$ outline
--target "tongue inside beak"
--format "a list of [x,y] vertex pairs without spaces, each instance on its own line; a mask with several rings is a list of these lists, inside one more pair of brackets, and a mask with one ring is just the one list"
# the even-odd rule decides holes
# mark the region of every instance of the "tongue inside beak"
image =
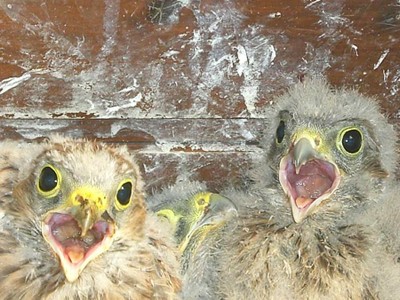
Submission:
[[98,221],[83,235],[80,227],[74,217],[68,214],[58,213],[52,213],[47,216],[43,222],[42,228],[43,236],[58,256],[64,271],[67,280],[71,282],[77,280],[80,274],[90,261],[108,249],[112,242],[112,238],[116,227],[111,223],[102,220]]
[[291,153],[290,153],[281,160],[279,175],[280,182],[284,190],[289,197],[292,208],[293,217],[296,222],[300,222],[305,218],[324,200],[329,198],[336,189],[339,184],[340,179],[340,175],[339,171],[335,165],[323,159],[312,158],[297,168],[296,167]]
[[313,201],[321,196],[332,187],[335,177],[334,166],[326,161],[320,160],[312,160],[300,167],[298,174],[295,172],[290,172],[291,170],[290,165],[288,168],[287,179],[296,192],[297,196],[295,203],[299,208],[303,208],[312,203]]

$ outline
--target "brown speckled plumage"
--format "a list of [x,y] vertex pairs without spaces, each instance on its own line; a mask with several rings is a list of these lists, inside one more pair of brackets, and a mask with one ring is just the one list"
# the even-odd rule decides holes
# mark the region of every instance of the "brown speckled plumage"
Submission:
[[[0,146],[0,298],[6,299],[176,299],[180,289],[180,278],[176,251],[169,232],[163,229],[156,217],[147,212],[143,197],[141,176],[134,160],[124,147],[115,147],[91,141],[67,139],[56,137],[42,144],[30,144],[4,141]],[[114,206],[114,201],[110,200],[102,216],[107,222],[114,221],[116,228],[111,246],[105,251],[88,263],[76,280],[71,282],[66,279],[58,257],[43,237],[42,228],[43,216],[65,201],[70,192],[77,187],[89,185],[100,189],[109,199],[114,199],[119,183],[129,177],[133,183],[130,207],[118,212]],[[47,164],[55,165],[63,176],[60,191],[55,197],[45,199],[37,192],[36,181],[42,167]]]

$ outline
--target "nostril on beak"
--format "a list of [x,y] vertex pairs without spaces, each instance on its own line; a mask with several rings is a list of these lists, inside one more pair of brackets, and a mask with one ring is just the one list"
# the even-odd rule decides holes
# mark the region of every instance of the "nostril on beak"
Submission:
[[89,202],[89,200],[80,195],[76,195],[75,200],[79,203],[81,207],[87,206]]

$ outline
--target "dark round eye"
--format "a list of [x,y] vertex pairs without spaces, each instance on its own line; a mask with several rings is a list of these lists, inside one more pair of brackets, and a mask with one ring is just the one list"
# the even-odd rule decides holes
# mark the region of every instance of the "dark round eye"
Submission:
[[345,131],[342,136],[342,145],[345,150],[349,153],[353,154],[358,152],[361,149],[362,145],[362,135],[360,131],[356,129],[351,129],[346,131]]
[[132,183],[129,181],[122,184],[117,193],[117,195],[116,197],[121,206],[125,206],[129,204],[131,198],[132,190]]
[[281,143],[283,140],[285,133],[285,124],[283,120],[281,120],[278,127],[276,131],[276,139],[277,143]]
[[206,202],[204,198],[201,198],[197,200],[198,205],[201,206],[205,204]]
[[59,180],[58,176],[56,172],[52,167],[47,166],[42,169],[42,170],[40,174],[38,185],[39,189],[44,192],[49,192],[55,189],[58,185]]

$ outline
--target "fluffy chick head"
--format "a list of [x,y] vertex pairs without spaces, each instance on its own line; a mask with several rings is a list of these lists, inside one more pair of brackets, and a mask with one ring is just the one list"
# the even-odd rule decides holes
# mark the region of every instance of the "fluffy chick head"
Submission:
[[172,225],[176,241],[179,245],[179,250],[184,254],[189,248],[191,252],[195,252],[198,245],[210,234],[222,226],[233,217],[237,215],[237,209],[231,200],[218,194],[207,191],[203,185],[194,181],[193,183],[179,184],[165,191],[156,197],[160,203],[155,209],[159,217],[164,218]]
[[[76,281],[87,265],[100,255],[108,251],[121,230],[131,225],[136,231],[129,231],[133,238],[142,236],[145,217],[145,208],[143,200],[141,175],[137,166],[125,148],[116,148],[84,140],[70,140],[55,136],[51,141],[43,145],[43,150],[33,161],[29,176],[18,183],[14,191],[15,204],[10,208],[18,215],[26,214],[26,220],[39,220],[32,228],[32,233],[37,225],[38,230],[60,261],[66,279],[70,282]],[[135,217],[128,221],[130,213]]]
[[394,172],[396,165],[396,157],[395,146],[396,134],[393,128],[379,111],[376,101],[351,90],[333,90],[323,79],[310,79],[294,86],[289,92],[278,98],[266,117],[268,125],[265,133],[264,144],[266,148],[266,162],[270,167],[257,171],[262,184],[270,183],[275,184],[279,183],[287,197],[294,221],[298,223],[312,215],[336,212],[343,212],[382,190],[382,181]]

